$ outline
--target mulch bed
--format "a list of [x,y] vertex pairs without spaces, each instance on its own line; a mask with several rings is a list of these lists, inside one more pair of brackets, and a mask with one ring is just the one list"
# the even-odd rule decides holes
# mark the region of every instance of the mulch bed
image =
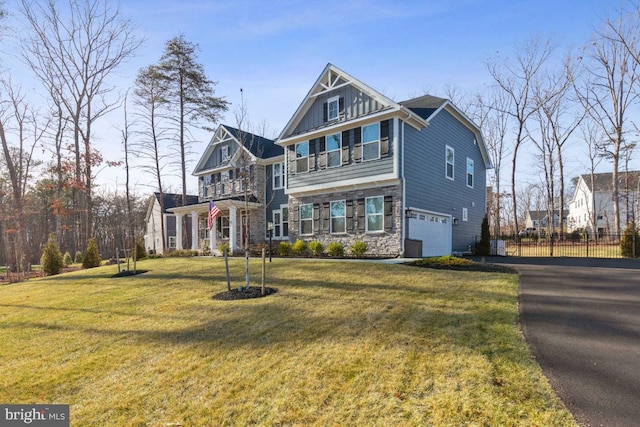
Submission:
[[269,287],[265,287],[265,295],[262,295],[262,288],[258,286],[255,286],[248,289],[242,288],[241,290],[235,289],[230,290],[232,291],[227,291],[214,295],[211,299],[228,301],[235,300],[241,300],[245,299],[258,298],[270,295],[276,293],[278,289]]
[[132,270],[123,270],[111,276],[111,278],[127,277],[145,273],[149,270],[139,270],[139,269],[134,271]]

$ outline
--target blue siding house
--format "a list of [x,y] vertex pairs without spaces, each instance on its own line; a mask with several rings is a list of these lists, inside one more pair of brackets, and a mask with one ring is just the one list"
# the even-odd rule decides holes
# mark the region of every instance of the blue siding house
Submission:
[[287,234],[290,240],[319,240],[326,245],[337,240],[347,248],[356,241],[366,241],[370,254],[386,256],[435,256],[467,251],[479,235],[486,204],[486,170],[491,167],[480,129],[448,100],[428,95],[402,102],[395,102],[330,63],[322,72],[275,142],[284,149],[284,191],[288,197],[287,207],[281,203],[280,212],[287,211]]

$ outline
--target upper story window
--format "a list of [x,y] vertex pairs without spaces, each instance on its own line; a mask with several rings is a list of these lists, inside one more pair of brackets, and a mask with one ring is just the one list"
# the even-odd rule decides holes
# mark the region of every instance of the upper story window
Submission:
[[229,158],[229,146],[227,145],[223,145],[225,146],[221,146],[220,150],[221,154],[221,162],[226,162]]
[[304,204],[299,206],[300,226],[300,235],[309,235],[313,234],[313,204]]
[[296,144],[296,173],[305,172],[309,171],[308,170],[309,144],[307,140],[306,141]]
[[230,180],[229,171],[223,171],[225,172],[221,172],[220,176],[221,184],[221,193],[224,194],[228,193],[230,191],[229,178]]
[[342,135],[340,132],[335,134],[329,135],[326,138],[326,145],[327,167],[335,167],[341,165],[341,157]]
[[277,163],[272,165],[273,185],[273,190],[284,188],[284,163]]
[[467,186],[471,188],[475,187],[474,186],[474,161],[471,159],[467,158]]
[[446,178],[451,179],[449,180],[454,180],[454,162],[455,154],[454,149],[448,146],[446,146],[446,153],[445,157],[446,163]]
[[375,123],[370,125],[364,126],[362,128],[362,139],[363,159],[364,161],[378,159],[380,156],[380,123]]
[[338,119],[339,113],[339,96],[334,96],[336,97],[329,98],[327,104],[327,117],[328,121],[334,120]]
[[332,201],[330,204],[330,214],[331,218],[330,223],[330,232],[334,234],[346,232],[346,209],[345,200],[339,201]]
[[384,231],[384,200],[383,196],[379,196],[373,197],[366,198],[365,202],[366,210],[366,232],[379,232]]

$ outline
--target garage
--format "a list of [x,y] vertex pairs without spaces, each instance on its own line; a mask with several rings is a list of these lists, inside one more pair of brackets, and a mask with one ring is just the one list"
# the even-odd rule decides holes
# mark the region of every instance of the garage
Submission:
[[450,255],[452,251],[452,238],[451,217],[432,213],[415,213],[415,211],[409,219],[408,226],[408,238],[413,240],[422,242],[422,257],[435,256]]

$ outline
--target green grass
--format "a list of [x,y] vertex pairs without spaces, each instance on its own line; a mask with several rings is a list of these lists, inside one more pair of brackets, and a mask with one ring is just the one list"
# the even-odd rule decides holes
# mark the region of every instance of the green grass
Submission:
[[[111,279],[118,267],[108,266],[0,287],[0,361],[4,370],[0,379],[0,401],[7,403],[70,403],[72,426],[163,426],[173,422],[185,426],[234,425],[296,425],[575,426],[572,417],[565,411],[531,357],[517,325],[517,276],[510,274],[449,271],[380,264],[279,259],[267,265],[268,285],[280,290],[270,297],[239,301],[216,301],[211,296],[226,289],[223,260],[208,258],[142,260],[137,266],[150,272],[134,277]],[[235,287],[242,283],[243,259],[230,260]],[[252,276],[259,279],[260,261],[251,260]]]

